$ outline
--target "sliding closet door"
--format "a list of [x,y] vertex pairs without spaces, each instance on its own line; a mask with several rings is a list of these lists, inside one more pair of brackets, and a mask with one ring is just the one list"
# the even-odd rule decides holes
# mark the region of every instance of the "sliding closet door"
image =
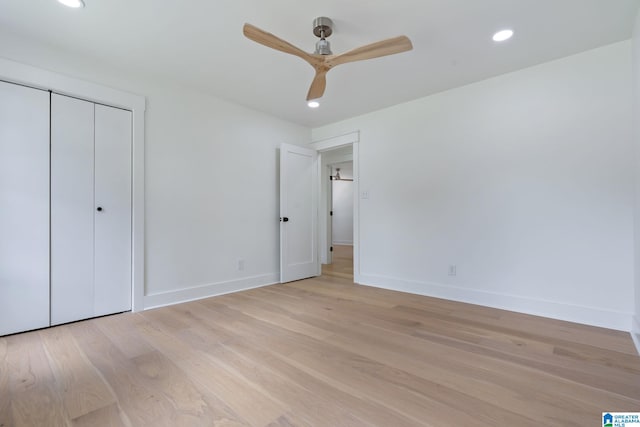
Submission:
[[94,287],[94,103],[64,96],[53,94],[51,109],[51,295],[51,320],[53,325],[93,317],[95,296]]
[[131,219],[132,215],[131,192],[131,157],[132,123],[131,112],[101,105],[95,105],[95,201],[96,205],[95,228],[95,315],[100,315],[131,310]]
[[49,326],[49,92],[6,83],[0,81],[0,335]]

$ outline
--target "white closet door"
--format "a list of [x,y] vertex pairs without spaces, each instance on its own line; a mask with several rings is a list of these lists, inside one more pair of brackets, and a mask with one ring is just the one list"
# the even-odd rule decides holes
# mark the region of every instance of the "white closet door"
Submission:
[[95,315],[100,315],[131,310],[131,218],[132,214],[131,203],[131,155],[132,123],[131,112],[101,105],[95,105],[95,202],[100,211],[96,211],[95,224]]
[[49,326],[49,92],[6,83],[0,81],[0,335]]
[[54,325],[87,318],[94,316],[94,122],[94,103],[55,94],[53,93],[51,103],[51,292],[51,323]]

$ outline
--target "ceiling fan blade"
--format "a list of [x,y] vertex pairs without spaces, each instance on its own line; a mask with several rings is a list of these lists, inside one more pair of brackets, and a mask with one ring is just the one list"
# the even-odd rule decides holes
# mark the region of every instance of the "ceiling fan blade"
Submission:
[[323,96],[326,86],[326,71],[320,70],[316,70],[316,74],[312,83],[309,90],[307,97],[307,101],[319,98]]
[[407,36],[399,36],[397,37],[384,40],[357,48],[339,55],[334,56],[327,60],[332,66],[340,65],[345,63],[376,58],[399,53],[411,50],[413,47],[411,42]]
[[265,46],[290,54],[297,56],[314,65],[314,59],[312,55],[283,40],[272,34],[245,22],[243,29],[243,33],[247,38]]

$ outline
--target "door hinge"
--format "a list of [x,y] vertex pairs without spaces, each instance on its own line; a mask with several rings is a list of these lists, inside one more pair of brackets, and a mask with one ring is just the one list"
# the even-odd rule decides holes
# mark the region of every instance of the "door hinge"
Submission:
[[330,211],[329,215],[330,213],[330,216],[333,216],[333,211]]
[[330,247],[330,252],[333,252],[333,246]]

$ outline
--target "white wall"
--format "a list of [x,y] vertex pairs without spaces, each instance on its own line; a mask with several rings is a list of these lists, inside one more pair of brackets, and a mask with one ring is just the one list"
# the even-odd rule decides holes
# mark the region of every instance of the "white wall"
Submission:
[[[332,183],[332,197],[333,207],[332,230],[332,240],[334,245],[353,245],[353,181],[334,180]],[[352,162],[344,162],[331,165],[335,176],[336,168],[340,168],[340,177],[346,179],[353,179],[353,166]]]
[[[82,57],[36,44],[7,34],[0,34],[0,56],[5,58],[147,96],[145,153],[146,209],[146,281],[145,306],[152,306],[255,286],[277,282],[279,269],[277,148],[281,142],[304,145],[310,142],[310,130],[176,84],[149,76],[135,76],[126,72],[112,69],[95,59]],[[244,271],[237,270],[240,257],[246,262]]]
[[[627,41],[498,77],[313,130],[313,141],[360,130],[359,166],[360,192],[368,192],[369,198],[360,200],[360,283],[374,285],[625,330],[630,330],[633,305],[633,172],[631,129],[631,44]],[[457,265],[457,276],[448,276],[449,265]]]
[[[279,226],[277,148],[281,142],[298,144],[310,141],[309,132],[305,129],[212,97],[180,91],[161,95],[149,91],[147,165],[147,284],[150,294],[203,285],[220,283],[210,288],[211,292],[236,290],[241,287],[279,282]],[[244,259],[245,271],[237,271],[238,259]]]
[[634,102],[633,121],[634,125],[635,159],[635,186],[636,194],[635,217],[635,317],[633,325],[634,340],[639,353],[640,353],[640,11],[636,18],[633,40],[633,62]]

